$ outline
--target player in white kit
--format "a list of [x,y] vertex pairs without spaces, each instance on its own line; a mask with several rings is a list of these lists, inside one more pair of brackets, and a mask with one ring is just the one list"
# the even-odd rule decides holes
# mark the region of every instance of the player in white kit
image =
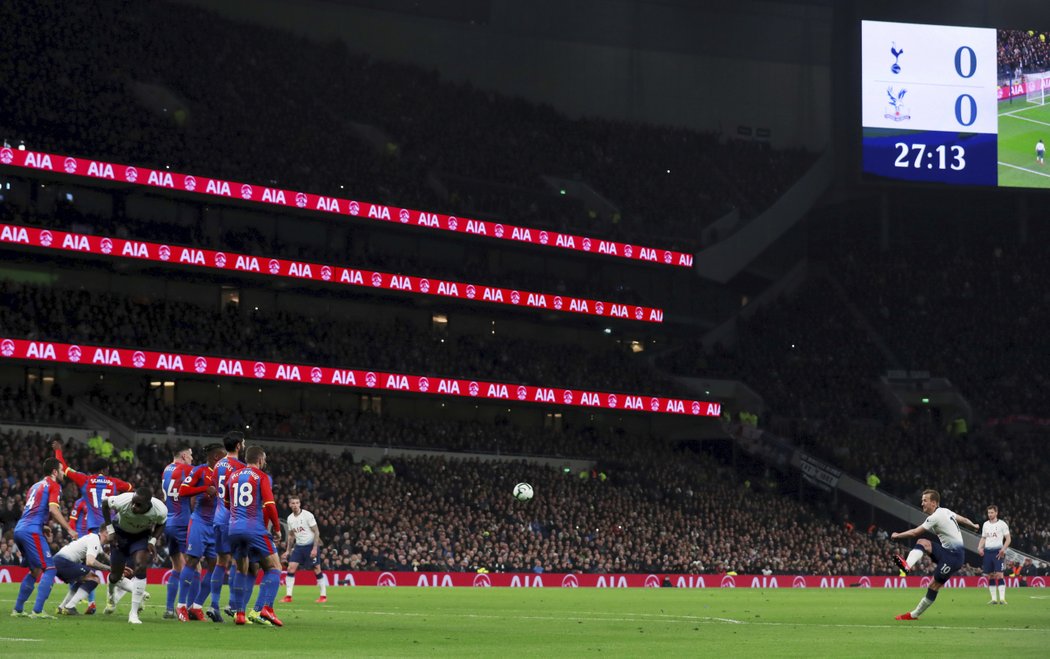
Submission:
[[[926,609],[933,604],[941,587],[946,583],[953,573],[962,567],[965,555],[963,540],[960,528],[960,523],[975,531],[980,531],[980,527],[969,519],[940,506],[940,496],[937,491],[928,489],[922,493],[921,508],[928,517],[921,525],[907,531],[891,534],[892,539],[917,538],[916,544],[909,553],[907,560],[895,555],[898,566],[905,571],[910,570],[921,558],[923,554],[930,554],[936,562],[935,574],[926,594],[914,610],[897,616],[896,620],[917,620]],[[940,544],[933,544],[929,540],[919,537],[928,531],[937,534]]]
[[984,522],[977,552],[983,557],[983,571],[988,577],[991,596],[990,605],[1006,604],[1005,596],[1006,584],[1003,572],[1003,561],[1012,539],[1006,522],[998,518],[998,510],[996,505],[989,505],[987,509],[988,521]]
[[62,615],[78,615],[76,605],[90,594],[99,584],[99,579],[92,570],[108,570],[109,566],[102,549],[102,543],[109,541],[105,530],[101,530],[101,537],[94,533],[88,533],[71,542],[61,549],[54,557],[57,576],[69,585],[69,591],[55,613]]
[[1036,158],[1038,164],[1043,165],[1045,156],[1045,145],[1042,139],[1039,139],[1036,145]]
[[134,576],[131,582],[132,606],[129,615],[129,623],[142,624],[138,614],[146,597],[146,584],[147,570],[156,552],[156,544],[163,536],[168,510],[163,502],[143,492],[129,492],[120,495],[108,497],[103,500],[102,511],[106,532],[112,537],[111,548],[111,565],[108,603],[104,613],[111,614],[124,593],[119,584],[130,561]]
[[[316,521],[312,513],[301,508],[301,500],[297,497],[291,497],[288,502],[292,513],[287,517],[288,535],[286,550],[282,556],[288,563],[286,578],[286,596],[281,600],[285,603],[291,603],[295,580],[294,575],[299,567],[313,568],[320,590],[320,595],[316,602],[321,603],[326,602],[327,577],[323,572],[317,557],[321,542]],[[293,550],[293,539],[295,545]]]

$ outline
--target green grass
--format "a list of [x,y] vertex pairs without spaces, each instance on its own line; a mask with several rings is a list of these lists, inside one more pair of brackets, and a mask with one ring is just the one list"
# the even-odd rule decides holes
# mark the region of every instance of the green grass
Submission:
[[1040,138],[1050,146],[1050,104],[1041,106],[1028,103],[1022,98],[1014,98],[1012,103],[1005,101],[999,102],[998,133],[998,182],[1000,186],[1050,188],[1050,165],[1039,166],[1035,159],[1035,144]]
[[[330,588],[328,605],[313,604],[317,588],[296,588],[296,602],[277,606],[284,628],[237,627],[206,622],[182,623],[162,619],[164,590],[155,586],[140,627],[126,623],[128,597],[115,615],[38,620],[0,617],[0,656],[87,655],[148,657],[245,655],[330,656],[646,656],[836,656],[1046,656],[1050,645],[1050,589],[1010,589],[1008,606],[989,606],[987,589],[946,589],[919,622],[896,622],[892,616],[912,608],[925,591],[917,589],[768,589],[550,589]],[[0,585],[0,599],[8,610],[16,594],[17,583]],[[48,607],[54,608],[60,590],[56,588]]]

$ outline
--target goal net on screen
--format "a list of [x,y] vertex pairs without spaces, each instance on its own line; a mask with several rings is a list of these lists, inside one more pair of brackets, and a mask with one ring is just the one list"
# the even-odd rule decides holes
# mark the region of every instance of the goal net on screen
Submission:
[[1046,101],[1050,91],[1050,72],[1039,72],[1041,73],[1025,74],[1026,92],[1026,101],[1034,104],[1043,105]]

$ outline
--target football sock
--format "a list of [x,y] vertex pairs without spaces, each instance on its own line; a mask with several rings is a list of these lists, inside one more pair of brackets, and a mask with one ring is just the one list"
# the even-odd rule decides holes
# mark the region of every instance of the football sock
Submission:
[[79,587],[75,584],[70,584],[68,591],[66,595],[58,607],[62,608],[66,608],[69,602],[77,591]]
[[320,596],[325,598],[328,582],[327,575],[323,572],[317,576],[317,580],[320,591]]
[[137,616],[138,611],[141,606],[144,599],[146,584],[146,580],[137,577],[132,580],[132,614]]
[[242,610],[240,605],[241,599],[241,582],[242,576],[235,566],[231,564],[230,568],[229,585],[230,592],[229,599],[229,607],[235,611]]
[[911,550],[908,555],[906,561],[909,567],[909,569],[914,567],[921,559],[925,552],[917,546]]
[[210,585],[212,608],[218,610],[220,607],[221,592],[223,584],[226,579],[227,573],[226,567],[218,564],[212,569]]
[[166,609],[170,611],[174,610],[177,599],[178,601],[179,588],[181,580],[181,573],[172,572],[169,577],[167,588],[167,594]]
[[294,574],[287,574],[286,577],[286,594],[289,598],[292,596],[295,582]]
[[933,604],[937,596],[937,591],[934,591],[928,588],[926,596],[921,599],[916,608],[916,609],[911,612],[911,616],[916,619]]
[[88,599],[89,603],[94,603],[95,601],[95,590],[93,587],[88,594]]
[[260,588],[255,609],[260,610],[267,606],[272,607],[280,587],[280,569],[270,569],[265,572]]
[[75,608],[78,603],[86,598],[97,587],[98,583],[94,581],[85,581],[79,587],[66,606],[68,608]]
[[44,604],[50,595],[56,576],[55,568],[51,568],[44,571],[41,577],[34,607],[34,612],[39,613],[43,611]]
[[211,570],[207,570],[202,575],[199,583],[197,595],[193,600],[193,604],[198,608],[202,608],[204,603],[208,598],[210,594],[211,578]]
[[193,583],[197,581],[197,573],[195,568],[186,565],[181,571],[179,578],[180,581],[178,601],[180,606],[186,606],[191,600],[189,599],[193,589]]
[[252,596],[256,583],[256,575],[250,573],[246,575],[243,575],[242,590],[241,608],[245,610],[248,608],[251,603]]
[[1005,577],[998,579],[998,592],[1000,601],[1005,601],[1006,583]]
[[14,610],[18,612],[22,612],[25,603],[28,599],[34,589],[36,580],[31,572],[28,572],[21,582],[19,590],[14,607]]

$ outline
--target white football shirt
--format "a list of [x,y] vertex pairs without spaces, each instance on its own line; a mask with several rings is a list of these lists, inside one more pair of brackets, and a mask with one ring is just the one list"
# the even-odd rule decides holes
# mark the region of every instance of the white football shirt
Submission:
[[958,550],[964,547],[962,534],[954,513],[948,509],[939,507],[922,524],[923,528],[936,534],[940,540],[943,548],[950,550]]
[[982,536],[985,540],[985,550],[996,550],[1002,547],[1005,541],[1005,537],[1010,533],[1007,523],[1000,518],[995,522],[985,521],[982,528]]
[[167,509],[164,503],[155,497],[151,498],[152,502],[151,508],[144,514],[137,514],[132,509],[132,503],[135,493],[129,492],[106,498],[110,510],[117,513],[117,519],[113,524],[130,534],[136,534],[148,531],[155,525],[164,525],[167,517]]
[[307,510],[301,509],[299,515],[289,514],[287,518],[287,523],[289,531],[295,535],[297,545],[308,545],[314,542],[315,536],[311,527],[316,526],[316,521],[314,516]]
[[87,563],[87,556],[95,557],[102,553],[102,549],[99,536],[94,533],[88,533],[71,542],[61,549],[56,555],[77,563]]

